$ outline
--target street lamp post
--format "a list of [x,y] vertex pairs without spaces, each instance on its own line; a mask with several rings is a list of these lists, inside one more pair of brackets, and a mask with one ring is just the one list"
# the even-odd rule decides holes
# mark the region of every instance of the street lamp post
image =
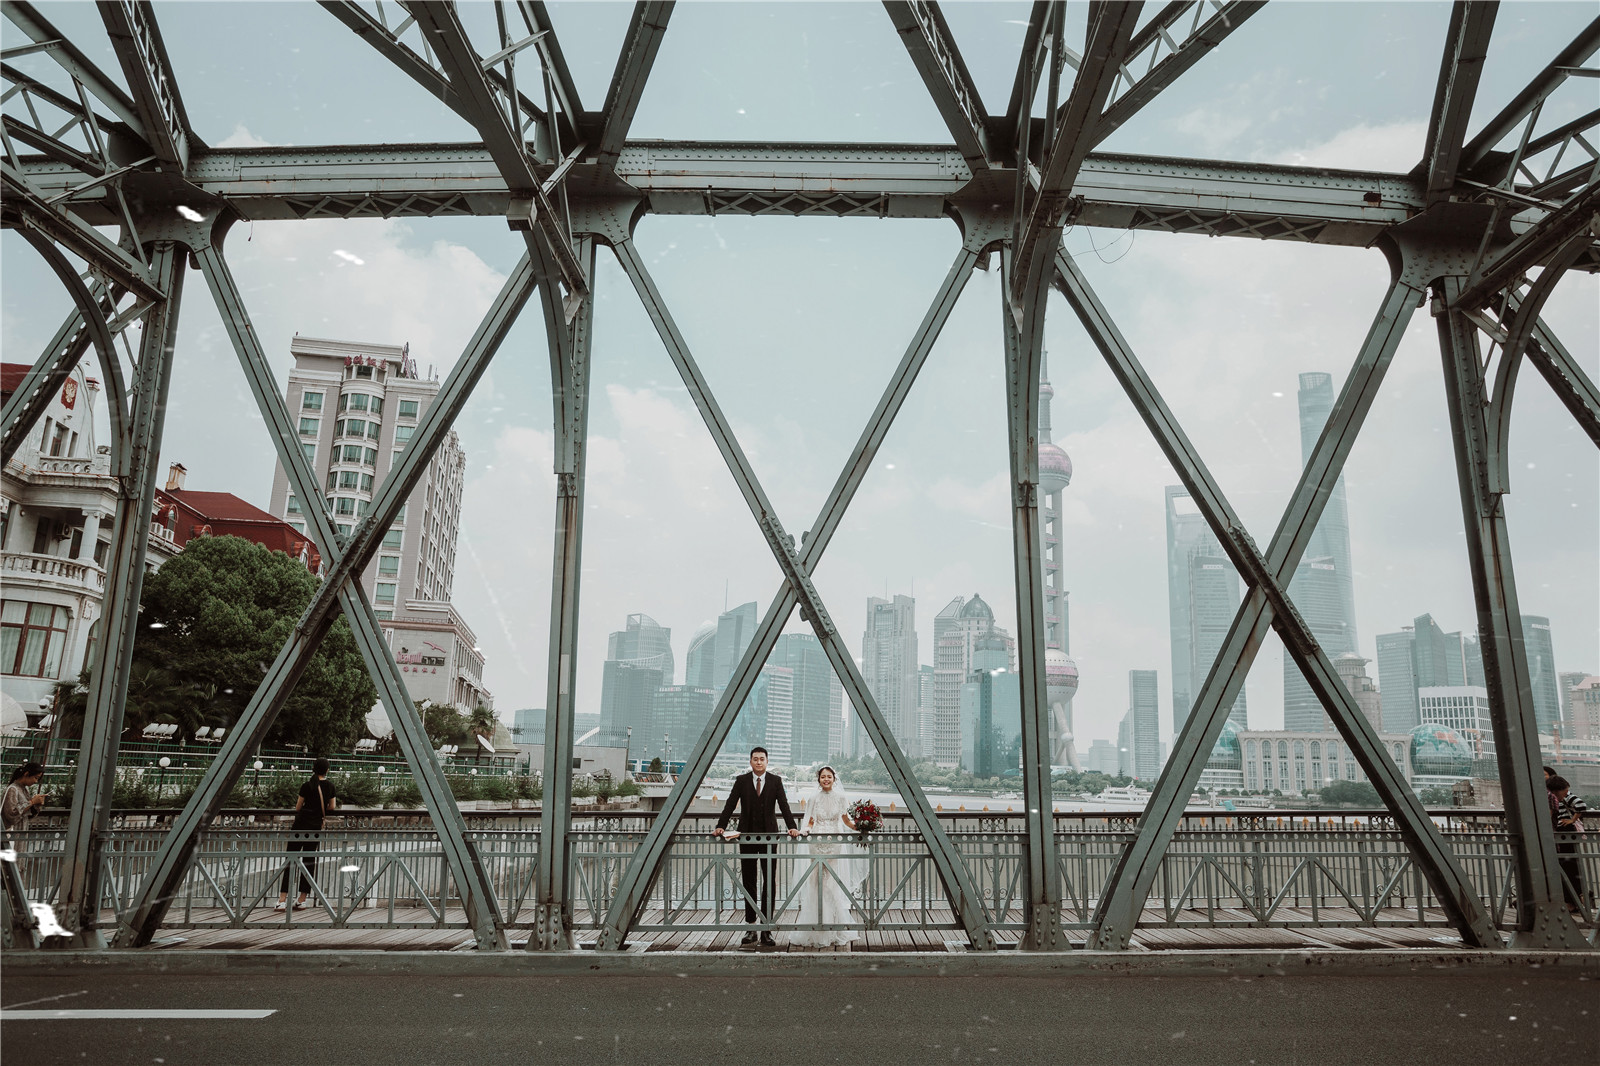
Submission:
[[159,771],[156,798],[158,802],[162,799],[164,791],[164,783],[165,771],[170,765],[171,761],[169,757],[163,755],[158,761]]
[[625,766],[631,765],[631,741],[632,727],[628,726],[626,730]]
[[254,798],[257,804],[260,805],[259,782],[259,775],[264,765],[263,761],[258,758],[253,762],[254,779],[253,786]]

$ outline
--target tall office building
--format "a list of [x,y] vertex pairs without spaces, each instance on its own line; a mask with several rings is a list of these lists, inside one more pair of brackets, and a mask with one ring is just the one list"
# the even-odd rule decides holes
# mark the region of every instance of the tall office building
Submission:
[[688,685],[662,685],[651,692],[647,717],[643,730],[636,729],[629,745],[630,756],[645,759],[658,755],[667,763],[684,761],[704,731],[714,710],[716,697],[712,690]]
[[1119,773],[1116,744],[1104,739],[1095,739],[1091,743],[1083,758],[1085,771],[1102,773],[1108,776],[1115,776]]
[[1074,466],[1066,452],[1052,441],[1052,407],[1053,389],[1048,379],[1046,357],[1041,364],[1038,452],[1040,487],[1043,498],[1041,512],[1043,560],[1046,697],[1050,713],[1050,764],[1079,768],[1074,739],[1072,705],[1079,683],[1078,665],[1070,656],[1069,606],[1063,566],[1064,554],[1061,493],[1070,483]]
[[759,620],[758,605],[753,601],[741,605],[723,613],[718,619],[715,641],[713,687],[719,690],[726,688],[746,649],[752,639]]
[[[1175,736],[1187,719],[1231,625],[1242,596],[1240,578],[1186,489],[1178,485],[1165,487],[1170,631],[1173,679],[1172,721]],[[1229,713],[1229,719],[1243,729],[1247,720],[1247,699],[1242,687]]]
[[1346,653],[1334,661],[1335,668],[1346,688],[1350,691],[1363,715],[1376,730],[1383,731],[1383,721],[1380,691],[1366,671],[1368,660],[1354,653]]
[[[1384,712],[1384,728],[1390,732],[1405,731],[1423,722],[1418,694],[1424,688],[1486,687],[1481,642],[1476,636],[1444,631],[1430,614],[1424,614],[1399,632],[1378,636],[1379,685]],[[1563,700],[1554,661],[1549,619],[1542,616],[1522,615],[1522,631],[1529,668],[1539,732],[1547,734],[1562,717]]]
[[716,688],[715,652],[718,627],[716,621],[706,621],[692,635],[685,657],[685,684],[697,687]]
[[[866,625],[862,642],[861,670],[868,689],[877,703],[901,748],[911,758],[922,756],[918,722],[918,637],[915,627],[915,599],[909,596],[897,595],[891,601],[876,597],[868,597]],[[862,757],[873,750],[857,716],[851,723],[852,750],[856,757]]]
[[1573,728],[1576,720],[1576,709],[1575,691],[1589,675],[1585,672],[1561,672],[1558,677],[1558,686],[1560,694],[1562,730],[1565,737],[1572,737],[1576,735]]
[[1547,617],[1523,614],[1522,626],[1539,733],[1549,734],[1561,717],[1561,700],[1558,676],[1554,661],[1550,622]]
[[1401,631],[1377,635],[1378,682],[1384,731],[1393,734],[1406,733],[1420,724],[1415,667],[1413,662],[1414,628],[1404,626]]
[[1131,709],[1119,720],[1116,746],[1117,762],[1116,775],[1123,777],[1133,778],[1135,774],[1134,716]]
[[[724,744],[724,750],[740,755],[759,745],[767,748],[770,758],[777,764],[779,747],[785,754],[785,762],[789,750],[792,707],[792,670],[764,665],[758,673],[750,692],[739,712]],[[786,676],[779,687],[778,700],[781,704],[782,735],[780,743],[773,725],[773,677],[776,670],[782,670]]]
[[1140,781],[1154,781],[1160,773],[1162,756],[1159,734],[1159,699],[1157,670],[1129,670],[1129,718],[1133,776]]
[[[1341,474],[1290,584],[1290,594],[1303,618],[1329,658],[1335,660],[1344,653],[1359,652],[1355,619],[1353,573],[1345,483]],[[1309,461],[1336,400],[1332,376],[1324,373],[1306,373],[1299,376],[1299,414],[1303,463]],[[1286,648],[1284,652],[1284,724],[1287,731],[1328,731],[1331,727],[1326,713]]]
[[932,758],[931,754],[935,749],[935,730],[936,716],[934,708],[934,667],[928,664],[921,664],[918,668],[918,721],[919,751],[923,753],[922,758]]
[[[997,629],[992,611],[979,595],[968,600],[958,596],[934,617],[934,749],[931,755],[940,766],[957,768],[961,759],[961,688],[972,668],[973,645],[977,638]],[[1014,658],[1014,642],[1003,630],[999,631],[1010,647],[1010,653]],[[1008,666],[1014,670],[1014,660]]]
[[[325,507],[340,533],[350,533],[370,509],[374,493],[404,451],[440,388],[438,380],[422,380],[407,346],[338,341],[295,336],[289,348],[295,362],[289,373],[286,398],[290,412],[297,412],[300,443],[324,492],[318,501],[303,501],[292,493],[281,463],[275,467],[269,510],[305,533],[305,507]],[[466,455],[452,430],[437,450],[360,578],[378,617],[386,622],[385,637],[398,655],[417,656],[418,662],[404,664],[403,673],[413,698],[452,702],[465,711],[480,701],[492,707],[492,698],[479,684],[457,692],[455,686],[440,687],[439,676],[481,678],[484,660],[471,630],[451,605]]]
[[785,668],[792,673],[789,718],[789,762],[794,765],[808,765],[823,761],[840,751],[839,723],[841,718],[843,687],[836,677],[822,645],[812,633],[792,633],[781,635],[767,663],[768,667]]
[[638,736],[650,728],[655,689],[672,684],[676,666],[670,645],[670,628],[662,627],[646,614],[632,614],[627,617],[625,630],[610,633],[608,644],[608,654],[603,669],[601,699],[601,731],[603,743],[622,744],[630,726]]

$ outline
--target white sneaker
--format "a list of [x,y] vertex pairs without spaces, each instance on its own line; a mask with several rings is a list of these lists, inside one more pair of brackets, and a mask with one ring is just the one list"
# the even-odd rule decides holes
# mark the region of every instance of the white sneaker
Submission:
[[287,906],[285,901],[280,901],[275,904],[274,911],[282,911],[286,910]]

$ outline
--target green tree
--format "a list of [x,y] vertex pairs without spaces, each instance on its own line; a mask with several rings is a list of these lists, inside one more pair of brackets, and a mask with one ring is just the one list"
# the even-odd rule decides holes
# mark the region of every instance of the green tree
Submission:
[[1346,781],[1342,780],[1332,782],[1324,786],[1319,793],[1323,804],[1335,806],[1349,805],[1376,808],[1381,808],[1383,804],[1375,788],[1369,782]]
[[[180,554],[144,581],[132,681],[142,686],[137,697],[130,683],[128,724],[142,726],[152,713],[169,715],[189,732],[209,720],[224,725],[236,721],[316,590],[319,581],[294,559],[237,537],[203,537],[192,540]],[[355,644],[348,622],[341,617],[332,625],[265,739],[268,746],[303,745],[314,753],[348,748],[362,732],[364,719],[377,693]],[[162,674],[171,682],[163,688]]]
[[445,744],[461,745],[469,742],[472,732],[468,720],[451,705],[424,700],[416,706],[423,722],[425,732],[436,749]]
[[480,702],[470,713],[467,717],[468,725],[472,733],[492,742],[495,731],[499,723],[495,714]]

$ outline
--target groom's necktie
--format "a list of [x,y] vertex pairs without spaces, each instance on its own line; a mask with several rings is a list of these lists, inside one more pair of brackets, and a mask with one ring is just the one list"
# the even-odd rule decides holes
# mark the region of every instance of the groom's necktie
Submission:
[[758,776],[755,780],[755,790],[758,797],[759,797],[762,791],[762,777]]

